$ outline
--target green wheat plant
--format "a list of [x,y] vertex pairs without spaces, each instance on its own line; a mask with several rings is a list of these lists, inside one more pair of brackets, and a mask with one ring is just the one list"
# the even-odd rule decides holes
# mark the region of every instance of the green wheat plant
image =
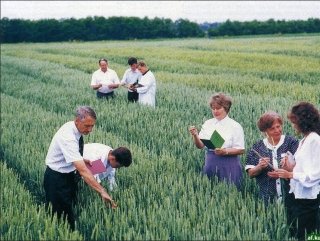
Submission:
[[[213,117],[207,101],[213,93],[221,91],[231,96],[233,102],[229,115],[244,127],[246,150],[258,140],[256,123],[259,116],[267,110],[274,110],[284,117],[292,104],[302,100],[309,101],[320,107],[319,36],[297,36],[293,37],[279,37],[235,39],[196,39],[149,41],[109,41],[69,43],[2,44],[1,49],[1,188],[2,197],[1,240],[290,240],[289,229],[286,225],[284,205],[270,205],[267,210],[258,196],[258,187],[243,170],[242,190],[238,191],[234,186],[215,180],[211,181],[201,175],[205,159],[205,151],[196,148],[188,131],[190,124],[200,129],[205,120]],[[91,106],[97,112],[97,121],[92,133],[85,137],[85,143],[99,142],[113,147],[126,146],[132,150],[133,162],[129,168],[122,168],[115,171],[118,187],[111,193],[106,182],[101,182],[118,205],[117,210],[107,209],[98,194],[81,181],[77,205],[74,210],[76,217],[76,231],[72,234],[65,223],[60,223],[44,210],[45,196],[43,185],[43,176],[45,169],[45,157],[52,138],[61,125],[74,118],[76,108],[81,105]],[[121,87],[115,90],[116,98],[109,101],[99,100],[90,86],[92,73],[99,68],[98,59],[107,58],[111,69],[116,71],[120,79],[127,68],[127,59],[132,56],[145,61],[157,79],[156,105],[155,109],[135,103],[127,103],[127,88]],[[283,130],[286,135],[295,135],[288,121],[284,121]],[[244,168],[246,153],[239,158]]]

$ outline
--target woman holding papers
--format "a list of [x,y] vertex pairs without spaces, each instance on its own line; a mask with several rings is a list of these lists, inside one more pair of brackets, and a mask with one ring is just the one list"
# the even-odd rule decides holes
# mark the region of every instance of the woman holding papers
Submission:
[[[280,159],[286,155],[291,156],[296,152],[298,145],[298,140],[291,136],[286,136],[282,134],[283,119],[279,114],[273,111],[268,111],[261,115],[257,123],[259,130],[267,136],[263,139],[256,142],[248,152],[246,159],[246,164],[245,168],[250,178],[255,178],[260,189],[259,198],[265,202],[266,207],[270,201],[272,203],[277,199],[279,204],[283,199],[287,215],[287,222],[290,226],[292,222],[292,210],[293,196],[289,192],[289,181],[285,180],[281,182],[280,178],[275,179],[268,176],[268,172],[273,171],[273,168],[280,168]],[[272,166],[268,165],[269,162]]]
[[286,158],[282,160],[283,168],[281,169],[277,169],[273,172],[267,173],[273,178],[281,178],[290,179],[290,193],[293,193],[295,198],[293,204],[293,214],[294,222],[293,227],[298,226],[297,231],[297,236],[298,240],[305,240],[305,234],[318,233],[320,232],[319,214],[320,196],[320,115],[318,109],[312,104],[308,102],[300,102],[294,105],[293,105],[287,116],[297,133],[303,135],[303,139],[299,143],[298,148],[294,155],[294,159],[292,163]]
[[110,191],[113,191],[113,188],[117,186],[115,179],[115,169],[123,166],[127,167],[131,165],[132,159],[131,153],[129,149],[125,147],[120,147],[113,149],[110,147],[103,144],[97,143],[84,144],[83,157],[91,161],[92,162],[96,161],[101,160],[103,164],[106,168],[107,171],[94,175],[99,184],[103,179],[108,178]]
[[[242,169],[239,156],[244,153],[244,134],[242,126],[237,122],[230,118],[229,118],[228,114],[232,104],[232,101],[230,97],[220,92],[213,95],[210,99],[209,104],[214,118],[205,121],[199,134],[195,126],[190,126],[189,131],[193,136],[195,146],[200,149],[204,148],[207,150],[206,155],[205,163],[202,174],[212,178],[217,177],[219,181],[226,180],[229,184],[234,183],[240,189],[240,181],[242,177]],[[215,147],[212,150],[201,141],[206,139],[211,139],[212,143]]]

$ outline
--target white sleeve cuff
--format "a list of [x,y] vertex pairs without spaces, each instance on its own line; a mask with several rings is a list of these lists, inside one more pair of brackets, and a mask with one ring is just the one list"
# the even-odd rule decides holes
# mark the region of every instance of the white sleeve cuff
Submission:
[[255,168],[255,166],[253,165],[246,165],[245,168],[245,170],[252,169],[250,168]]

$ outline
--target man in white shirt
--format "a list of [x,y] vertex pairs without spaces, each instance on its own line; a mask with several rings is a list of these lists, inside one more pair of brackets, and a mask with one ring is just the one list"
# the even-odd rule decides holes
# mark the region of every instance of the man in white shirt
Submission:
[[119,147],[114,149],[109,146],[103,144],[97,143],[91,143],[89,144],[85,144],[84,147],[83,157],[91,161],[95,161],[100,159],[103,163],[107,170],[108,171],[98,174],[94,175],[99,184],[102,180],[107,178],[109,183],[109,187],[112,192],[117,185],[115,178],[115,174],[116,168],[126,167],[130,166],[132,162],[132,158],[131,153],[129,149],[125,147]]
[[100,59],[99,62],[100,69],[99,69],[93,73],[91,82],[91,86],[93,90],[97,90],[97,98],[106,98],[106,99],[115,97],[114,93],[114,89],[119,87],[120,83],[119,79],[115,71],[109,68],[108,67],[108,63],[106,59]]
[[84,159],[81,152],[83,152],[83,139],[82,135],[88,135],[92,130],[96,121],[96,114],[93,109],[87,106],[80,106],[77,110],[75,119],[66,123],[57,131],[52,140],[46,157],[46,163],[47,167],[44,176],[44,186],[46,197],[46,207],[49,207],[49,202],[52,206],[52,215],[57,214],[58,219],[67,217],[71,230],[75,230],[75,219],[73,214],[72,205],[75,204],[77,189],[77,172],[79,173],[88,185],[100,194],[107,207],[109,207],[111,202],[112,208],[116,209],[116,205],[103,187],[99,184],[85,164],[91,164],[90,160]]
[[134,102],[138,101],[139,94],[135,91],[132,90],[128,87],[133,84],[138,83],[141,78],[142,74],[141,73],[137,68],[137,59],[134,57],[132,57],[128,59],[128,63],[130,67],[130,68],[126,70],[123,76],[121,83],[122,86],[125,86],[125,84],[128,88],[128,101],[130,102]]

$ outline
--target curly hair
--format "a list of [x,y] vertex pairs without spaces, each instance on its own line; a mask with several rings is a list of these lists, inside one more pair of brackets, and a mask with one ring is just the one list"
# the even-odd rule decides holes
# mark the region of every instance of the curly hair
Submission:
[[277,121],[278,121],[281,126],[283,125],[283,120],[280,114],[279,114],[274,111],[270,110],[261,115],[257,123],[257,125],[259,129],[261,132],[265,132],[267,129],[271,128],[274,122]]
[[296,124],[299,133],[306,134],[310,132],[315,132],[320,135],[320,115],[318,109],[312,104],[311,103],[302,101],[292,106],[290,110],[287,115],[287,119],[294,124]]

